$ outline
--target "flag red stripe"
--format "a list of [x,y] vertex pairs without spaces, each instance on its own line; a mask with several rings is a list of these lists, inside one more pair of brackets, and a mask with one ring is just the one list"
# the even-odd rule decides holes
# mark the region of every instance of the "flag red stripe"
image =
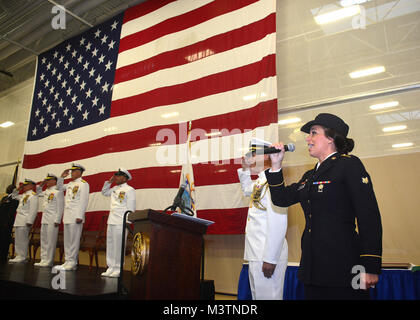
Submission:
[[[207,228],[207,234],[243,234],[245,231],[248,208],[233,208],[229,209],[220,209],[198,210],[197,217],[204,219],[216,222]],[[84,231],[97,231],[103,220],[104,215],[106,218],[109,214],[109,211],[90,211],[85,213],[85,222],[83,228]],[[38,213],[40,221],[42,215]],[[62,230],[62,224],[59,229]]]
[[123,24],[127,22],[141,17],[154,11],[163,7],[172,2],[174,2],[177,0],[155,0],[151,1],[146,1],[136,6],[132,7],[128,9],[124,12]]
[[85,221],[83,225],[83,231],[95,231],[99,230],[100,226],[102,226],[103,230],[106,230],[107,224],[106,226],[107,219],[106,217],[104,222],[103,220],[103,216],[108,217],[109,213],[109,211],[89,211],[91,212],[86,212],[85,217]]
[[250,4],[259,1],[257,0],[238,0],[234,1],[216,0],[215,1],[196,9],[166,20],[151,27],[132,34],[121,39],[119,49],[119,53],[145,44],[166,35],[190,28],[218,16],[237,10]]
[[24,161],[23,168],[28,169],[32,169],[44,166],[50,164],[64,163],[96,156],[103,154],[127,151],[147,147],[151,144],[156,142],[156,135],[159,130],[163,129],[174,130],[174,132],[178,132],[178,124],[172,124],[174,125],[157,126],[125,133],[106,136],[98,139],[66,147],[53,149],[38,154],[24,155]]
[[275,12],[265,18],[232,31],[217,35],[210,38],[182,48],[162,53],[151,58],[129,65],[120,68],[116,70],[115,79],[114,83],[116,84],[141,77],[163,69],[179,66],[191,62],[185,57],[192,57],[200,53],[204,54],[201,58],[205,58],[209,52],[211,47],[211,55],[223,52],[254,42],[263,38],[268,34],[275,32]]
[[[207,234],[243,234],[245,230],[248,208],[233,208],[229,209],[220,209],[198,210],[197,217],[204,219],[214,221],[215,223],[207,228]],[[83,231],[97,231],[102,223],[103,221],[103,217],[108,217],[110,211],[104,210],[99,211],[90,211],[85,213],[85,222],[83,226]],[[38,213],[37,223],[40,225],[42,214]],[[63,229],[61,223],[60,230]]]
[[[106,226],[107,218],[103,221],[103,216],[108,217],[109,213],[109,211],[90,211],[85,214],[85,222],[83,225],[83,231],[98,231],[101,225],[106,228]],[[33,226],[37,228],[41,227],[42,216],[43,212],[38,212],[35,220]],[[63,231],[63,224],[61,221],[59,228],[60,231]],[[105,222],[105,225],[102,224]]]
[[209,226],[207,230],[207,234],[243,234],[245,230],[248,208],[235,208],[231,209],[221,209],[199,210],[197,212],[197,217],[208,220],[214,221],[215,223]]
[[[236,170],[242,167],[241,163],[241,159],[230,159],[224,162],[218,163],[205,163],[193,164],[194,180],[196,187],[211,185],[221,185],[226,184],[239,183],[239,178]],[[257,174],[250,177],[254,180],[258,178]]]
[[[264,101],[249,109],[244,109],[232,112],[199,119],[192,121],[192,130],[197,128],[202,129],[207,133],[211,133],[211,130],[221,130],[221,136],[226,136],[234,134],[243,133],[247,130],[251,130],[257,127],[266,126],[273,122],[273,119],[277,119],[277,99],[271,99],[273,100]],[[195,141],[204,138],[202,134],[199,139],[195,138],[192,133],[191,141]]]
[[251,64],[211,75],[195,80],[181,84],[155,89],[145,93],[113,101],[111,108],[111,117],[123,115],[150,109],[159,106],[181,103],[210,95],[224,92],[252,85],[257,83],[263,79],[276,75],[275,60],[275,54],[270,54],[261,60]]
[[[130,169],[129,171],[133,178],[127,183],[135,189],[152,189],[154,188],[159,189],[178,188],[182,166],[167,166],[163,167],[152,167],[136,169]],[[105,172],[89,175],[84,175],[83,178],[89,185],[90,193],[101,192],[104,182],[109,180],[118,169],[118,167],[116,167],[115,171],[109,172]],[[70,182],[70,179],[65,179],[64,184]]]
[[[180,132],[180,124],[156,126],[120,134],[111,135],[94,140],[61,148],[52,149],[38,154],[24,155],[23,169],[32,169],[52,164],[71,162],[101,155],[101,154],[128,151],[148,147],[156,142],[158,132],[163,129],[170,130],[174,133],[174,139],[171,141],[166,138],[161,143],[166,145],[179,144],[185,143],[187,138],[187,132]],[[193,121],[192,129],[202,129],[193,131],[200,134],[192,137],[192,141],[206,139],[205,133],[211,133],[211,130],[221,130],[223,136],[244,132],[244,130],[233,130],[239,128],[253,128],[268,125],[277,115],[277,99],[262,102],[249,109],[245,109],[225,114],[198,119]]]
[[[132,176],[132,180],[128,181],[129,185],[136,189],[149,189],[158,188],[156,189],[178,188],[182,166],[164,166],[160,167],[151,167],[128,170]],[[241,167],[240,159],[231,159],[222,163],[207,163],[193,164],[194,178],[196,187],[207,186],[222,184],[230,184],[239,182],[237,173],[237,169]],[[100,192],[105,181],[109,180],[118,169],[117,167],[115,171],[98,173],[90,175],[84,175],[83,179],[89,183],[90,189],[90,193]],[[253,174],[252,179],[254,180],[258,177]],[[65,183],[69,183],[70,179],[65,179]]]
[[[229,209],[220,209],[198,210],[197,217],[208,220],[216,222],[207,228],[207,234],[243,234],[245,230],[248,208],[233,208]],[[86,231],[97,231],[104,216],[108,216],[109,211],[91,211],[86,213],[83,229]]]
[[[159,189],[166,188],[179,188],[179,183],[182,166],[166,166],[164,167],[152,167],[136,169],[130,169],[129,171],[133,178],[127,183],[135,189],[148,189],[155,188]],[[100,192],[105,181],[110,179],[117,169],[113,172],[104,172],[84,177],[84,179],[90,184],[90,192]]]
[[[160,167],[151,167],[128,170],[132,176],[132,180],[129,181],[129,185],[136,189],[149,189],[158,188],[156,189],[178,188],[182,166],[164,166]],[[226,184],[238,183],[239,181],[237,173],[237,169],[241,167],[241,159],[230,159],[222,163],[207,163],[193,164],[194,180],[196,187]],[[90,189],[90,193],[100,192],[105,181],[109,180],[118,168],[115,171],[105,172],[89,175],[84,175],[83,179],[89,183]],[[252,174],[251,178],[254,180],[258,177]],[[65,183],[69,183],[70,179],[65,179]]]

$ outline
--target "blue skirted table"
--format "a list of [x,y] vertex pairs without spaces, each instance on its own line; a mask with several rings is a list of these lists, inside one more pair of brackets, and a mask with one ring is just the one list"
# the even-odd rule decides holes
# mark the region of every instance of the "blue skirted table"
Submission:
[[[409,270],[401,270],[383,269],[379,277],[379,281],[375,288],[371,288],[370,295],[372,300],[420,300],[420,271],[416,272],[412,272]],[[284,286],[284,291],[283,300],[304,300],[304,287],[297,277],[298,266],[288,266],[286,270]],[[238,300],[252,300],[248,275],[248,264],[244,264],[240,274],[238,286]]]

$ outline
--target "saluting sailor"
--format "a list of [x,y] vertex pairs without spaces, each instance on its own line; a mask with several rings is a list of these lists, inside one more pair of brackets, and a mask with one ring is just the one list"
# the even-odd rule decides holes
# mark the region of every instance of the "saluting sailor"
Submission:
[[[270,159],[268,154],[264,154],[264,149],[269,147],[272,143],[254,137],[250,142],[250,150],[242,160],[242,168],[238,169],[238,174],[244,195],[251,198],[249,207],[246,227],[244,259],[249,262],[249,279],[253,300],[279,300],[283,299],[283,292],[285,273],[287,267],[288,255],[288,246],[285,238],[287,227],[287,208],[281,208],[273,205],[270,194],[264,169],[270,167]],[[251,179],[251,174],[258,175],[258,179],[254,183]]]
[[[37,194],[39,197],[43,197],[42,206],[42,215],[40,237],[41,250],[40,257],[41,258],[40,262],[34,264],[35,266],[44,267],[52,267],[53,265],[58,233],[64,209],[64,196],[63,191],[57,189],[56,186],[58,178],[56,175],[49,173],[40,186],[37,186]],[[42,189],[46,183],[47,189],[42,193]]]
[[[19,263],[27,261],[30,229],[36,218],[38,210],[38,198],[33,190],[36,183],[30,179],[25,179],[24,183],[19,188],[15,189],[11,195],[11,197],[19,201],[17,212],[14,224],[15,236],[15,245],[16,257],[8,261],[12,263]],[[18,195],[19,190],[22,190],[24,194]]]
[[[282,152],[270,155],[272,163],[271,169],[265,170],[273,203],[280,206],[289,206],[299,202],[304,210],[306,224],[302,238],[302,254],[297,278],[304,284],[306,299],[369,299],[368,289],[376,284],[381,269],[382,237],[381,217],[370,177],[359,158],[348,154],[354,148],[354,140],[347,138],[349,127],[340,117],[326,113],[321,113],[313,120],[305,124],[300,130],[309,134],[306,138],[309,150],[309,155],[319,160],[314,169],[307,171],[299,182],[286,186],[283,179],[282,163],[284,155],[284,145],[278,142],[273,146]],[[360,280],[360,285],[353,278],[357,276]],[[356,219],[359,232],[356,232]],[[365,271],[357,275],[362,269]]]
[[[66,191],[63,219],[64,229],[64,241],[65,263],[62,265],[55,267],[60,270],[76,270],[77,268],[80,240],[83,228],[83,224],[85,220],[85,213],[88,205],[89,197],[89,185],[86,181],[82,179],[82,175],[85,169],[82,165],[73,163],[71,168],[64,170],[57,182],[57,189],[60,190]],[[70,170],[71,172],[71,180],[68,184],[64,185],[64,178],[68,176]]]
[[[122,239],[122,233],[124,213],[128,211],[134,212],[136,207],[136,196],[134,188],[128,185],[127,182],[133,178],[127,169],[123,168],[119,168],[117,172],[107,181],[103,184],[102,193],[104,196],[111,197],[111,205],[107,223],[107,235],[106,258],[108,269],[100,276],[111,277],[120,277],[120,266]],[[112,183],[117,184],[111,188]]]

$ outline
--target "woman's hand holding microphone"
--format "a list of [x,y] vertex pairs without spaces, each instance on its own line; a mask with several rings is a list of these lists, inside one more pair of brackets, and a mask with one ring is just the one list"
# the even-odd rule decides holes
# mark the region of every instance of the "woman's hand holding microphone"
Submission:
[[279,143],[274,143],[273,145],[269,146],[277,149],[282,151],[281,152],[275,153],[271,153],[270,156],[272,168],[273,171],[277,171],[281,169],[282,167],[282,162],[284,157],[285,151],[284,144],[281,142],[277,142]]

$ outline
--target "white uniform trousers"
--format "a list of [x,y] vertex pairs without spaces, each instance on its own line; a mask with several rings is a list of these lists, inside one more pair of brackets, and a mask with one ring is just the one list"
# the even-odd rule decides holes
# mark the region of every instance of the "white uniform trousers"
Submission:
[[40,258],[41,256],[41,262],[48,264],[53,264],[54,260],[56,246],[59,228],[60,227],[55,227],[54,223],[49,224],[42,224],[41,227],[40,239],[41,249]]
[[15,259],[18,260],[26,260],[28,255],[29,236],[29,232],[31,227],[25,226],[16,226],[15,228],[14,226],[15,232],[15,249],[16,255]]
[[283,300],[283,293],[285,274],[287,266],[288,258],[288,248],[287,243],[285,240],[279,262],[277,264],[273,274],[270,278],[266,278],[263,273],[262,270],[263,261],[249,261],[249,279],[252,296],[253,300]]
[[75,266],[78,264],[78,258],[80,243],[81,236],[83,228],[83,223],[78,224],[75,223],[71,224],[64,224],[64,246],[65,260],[65,264],[71,264]]
[[[121,254],[122,236],[122,231],[123,225],[116,225],[108,224],[107,229],[107,237],[106,256],[106,260],[108,268],[112,268],[113,271],[119,271],[120,269]],[[125,239],[125,244],[127,237],[127,232],[126,230]]]

